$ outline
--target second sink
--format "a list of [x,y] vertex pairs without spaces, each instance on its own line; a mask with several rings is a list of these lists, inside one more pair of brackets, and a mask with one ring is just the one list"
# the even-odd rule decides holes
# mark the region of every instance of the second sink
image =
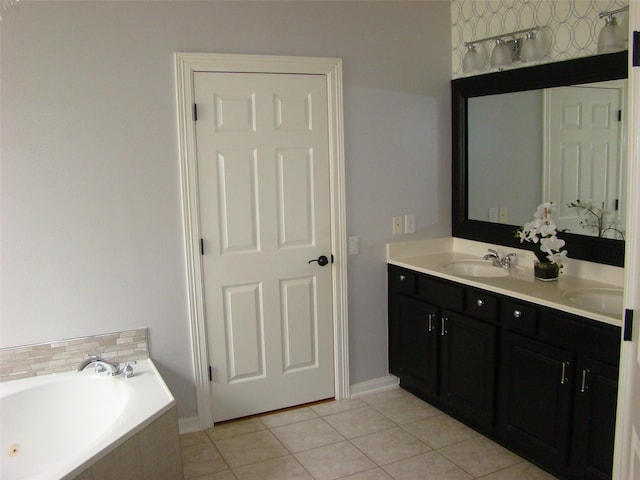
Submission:
[[614,316],[621,317],[623,309],[623,300],[622,289],[594,288],[590,289],[571,291],[566,293],[565,298],[576,305],[596,312]]

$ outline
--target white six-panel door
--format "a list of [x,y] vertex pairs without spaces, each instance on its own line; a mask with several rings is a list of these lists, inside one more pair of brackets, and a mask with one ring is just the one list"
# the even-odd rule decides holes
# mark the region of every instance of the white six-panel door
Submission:
[[600,86],[561,87],[545,90],[546,134],[543,198],[556,204],[558,211],[558,227],[581,235],[598,235],[580,226],[580,217],[576,209],[567,206],[578,199],[584,202],[593,202],[598,206],[606,207],[619,221],[620,229],[624,229],[623,223],[624,213],[621,208],[622,202],[622,173],[626,165],[622,162],[620,121],[617,114],[622,108],[622,86]]
[[309,261],[322,255],[331,258],[327,93],[326,76],[312,75],[195,72],[194,91],[197,108],[196,133],[200,220],[204,251],[202,258],[205,310],[209,356],[212,366],[213,417],[216,422],[312,401],[334,396],[333,336],[331,266]]

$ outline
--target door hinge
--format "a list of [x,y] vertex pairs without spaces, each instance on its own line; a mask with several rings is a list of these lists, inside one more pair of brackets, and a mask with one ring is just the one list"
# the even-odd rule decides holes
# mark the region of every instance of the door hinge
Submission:
[[621,122],[622,120],[622,110],[618,110],[618,122]]
[[193,104],[193,120],[196,121],[198,120],[197,109],[197,104]]
[[212,382],[213,380],[212,368],[209,364],[208,369],[209,381]]
[[201,256],[204,256],[204,242],[203,238],[201,238],[199,243],[200,247],[200,252]]
[[632,66],[636,67],[640,65],[640,31],[633,31],[633,35]]
[[633,309],[625,309],[623,338],[623,341],[632,341],[633,317]]
[[618,211],[619,209],[619,199],[615,199],[614,208],[615,211]]

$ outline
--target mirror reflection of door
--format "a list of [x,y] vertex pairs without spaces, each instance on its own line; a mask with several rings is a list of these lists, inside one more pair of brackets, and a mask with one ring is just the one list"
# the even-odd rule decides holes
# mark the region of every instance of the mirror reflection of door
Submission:
[[[624,197],[624,180],[621,173],[624,169],[624,147],[622,123],[622,107],[624,100],[624,81],[546,89],[544,93],[544,135],[543,198],[557,203],[558,229],[567,229],[572,233],[620,239],[618,231],[624,231],[624,202],[619,200]],[[568,206],[578,201],[595,208],[594,213]],[[604,227],[616,226],[604,233],[596,225],[600,220],[597,216],[604,216]]]

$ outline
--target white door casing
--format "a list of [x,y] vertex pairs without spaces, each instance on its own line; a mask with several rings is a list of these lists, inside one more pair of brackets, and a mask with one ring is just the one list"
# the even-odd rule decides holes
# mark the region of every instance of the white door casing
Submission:
[[[624,145],[618,112],[623,110],[625,82],[620,81],[573,87],[562,87],[546,89],[544,93],[544,135],[543,198],[556,204],[558,217],[558,228],[582,235],[598,235],[580,225],[581,218],[577,209],[568,207],[570,203],[580,200],[584,202],[593,202],[599,207],[606,207],[618,221],[618,227],[624,230],[624,212],[620,201],[624,196],[624,171],[626,167]],[[617,238],[615,232],[609,231],[607,235]]]
[[318,75],[195,72],[194,87],[197,110],[196,135],[198,166],[200,227],[203,240],[203,280],[212,380],[214,422],[227,420],[334,397],[333,335],[331,284],[331,264],[321,264],[309,260],[331,256],[327,102],[326,76]]
[[[631,60],[632,48],[630,48],[628,85],[629,99],[628,131],[629,145],[629,165],[627,170],[628,216],[626,237],[624,299],[625,309],[632,310],[635,314],[630,340],[622,342],[618,391],[618,400],[614,457],[613,478],[617,480],[640,480],[640,317],[640,275],[640,199],[640,116],[640,66],[633,67]],[[630,31],[640,30],[640,2],[630,1],[629,20]]]
[[197,72],[229,72],[303,74],[323,75],[326,79],[328,112],[329,158],[331,229],[331,252],[335,258],[331,273],[332,285],[331,290],[333,322],[333,350],[335,373],[335,397],[339,399],[349,398],[347,307],[347,270],[343,136],[341,59],[213,54],[175,53],[182,198],[187,272],[188,304],[192,338],[194,370],[196,389],[199,428],[207,428],[213,424],[212,404],[209,387],[209,358],[203,289],[203,272],[200,260],[200,213],[198,203],[198,182],[195,123],[193,119],[194,89],[194,77]]

